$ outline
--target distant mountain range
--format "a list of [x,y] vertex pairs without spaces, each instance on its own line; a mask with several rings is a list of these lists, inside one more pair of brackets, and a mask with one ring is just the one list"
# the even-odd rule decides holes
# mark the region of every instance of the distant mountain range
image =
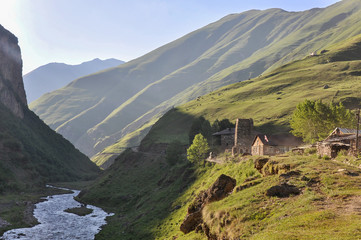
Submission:
[[84,62],[80,64],[76,65],[70,65],[63,63],[50,63],[39,67],[23,76],[24,82],[27,98],[28,103],[33,101],[40,97],[44,94],[58,89],[65,86],[72,81],[80,77],[100,71],[108,68],[115,67],[119,65],[124,63],[123,61],[111,58],[111,59],[102,60],[97,58],[90,61]]
[[[30,104],[30,108],[34,111],[50,126],[72,142],[76,147],[89,156],[99,153],[92,159],[101,164],[117,155],[125,147],[138,145],[150,128],[168,109],[229,84],[253,78],[291,61],[303,58],[313,52],[322,50],[330,45],[361,33],[361,25],[357,24],[361,19],[361,6],[357,0],[345,0],[323,9],[313,9],[301,12],[289,12],[279,9],[253,10],[238,14],[232,14],[157,49],[139,58],[114,68],[76,79],[65,87],[45,95]],[[105,147],[116,144],[99,154]]]

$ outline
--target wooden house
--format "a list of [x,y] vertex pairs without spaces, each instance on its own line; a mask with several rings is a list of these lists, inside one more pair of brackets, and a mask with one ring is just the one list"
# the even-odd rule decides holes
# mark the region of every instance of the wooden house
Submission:
[[272,156],[282,154],[287,152],[298,146],[302,145],[303,143],[301,139],[292,135],[288,134],[270,135],[258,134],[254,139],[252,145],[252,155],[267,155]]

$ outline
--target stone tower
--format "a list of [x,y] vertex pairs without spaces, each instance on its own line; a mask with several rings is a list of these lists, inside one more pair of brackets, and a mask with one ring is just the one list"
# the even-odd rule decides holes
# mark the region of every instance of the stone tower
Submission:
[[253,119],[236,119],[235,133],[234,140],[234,145],[232,149],[232,153],[233,155],[245,153],[251,154],[251,146],[253,139],[255,135],[253,129]]

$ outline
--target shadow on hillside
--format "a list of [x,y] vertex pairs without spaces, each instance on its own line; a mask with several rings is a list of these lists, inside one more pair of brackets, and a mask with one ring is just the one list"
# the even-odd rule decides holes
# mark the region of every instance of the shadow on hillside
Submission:
[[270,121],[270,122],[257,126],[254,127],[255,130],[261,133],[266,134],[286,133],[289,133],[290,129],[291,130],[289,126],[287,125],[283,125],[279,124],[274,121]]
[[134,152],[128,150],[118,158],[114,164],[92,189],[85,193],[84,200],[92,202],[100,206],[107,207],[113,211],[116,215],[108,220],[108,224],[104,226],[102,231],[97,235],[97,239],[155,239],[155,232],[161,231],[164,227],[164,220],[173,212],[181,207],[176,201],[193,183],[196,179],[193,167],[184,161],[174,166],[168,165],[163,155],[159,154],[143,152]]

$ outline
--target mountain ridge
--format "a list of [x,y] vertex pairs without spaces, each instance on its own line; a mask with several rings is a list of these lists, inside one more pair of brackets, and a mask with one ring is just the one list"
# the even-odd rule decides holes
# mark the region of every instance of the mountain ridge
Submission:
[[[192,164],[187,161],[185,146],[190,145],[188,134],[194,121],[202,117],[212,124],[215,120],[228,119],[233,122],[238,118],[253,118],[255,130],[267,134],[290,132],[289,119],[297,105],[307,99],[338,103],[343,103],[347,108],[355,110],[361,107],[361,34],[354,37],[332,45],[324,49],[321,53],[291,62],[255,78],[225,86],[215,91],[172,109],[162,116],[153,126],[136,150],[128,149],[118,156],[100,178],[79,195],[82,200],[102,206],[115,213],[97,236],[101,239],[207,239],[213,235],[212,239],[356,239],[361,236],[359,229],[361,220],[359,206],[360,158],[341,154],[334,159],[322,158],[317,155],[315,148],[306,149],[303,154],[289,152],[278,156],[240,156],[232,157],[230,153],[220,151],[216,146],[211,150],[222,164],[211,162]],[[221,174],[225,174],[237,180],[237,186],[232,193],[222,200],[210,203],[203,208],[201,216],[205,224],[186,234],[180,231],[180,227],[183,222],[197,206],[197,200],[208,197],[208,190]],[[298,193],[287,196],[268,195],[271,189],[281,188],[283,184],[298,188]],[[182,152],[176,162],[171,163],[166,160],[166,152],[176,140]],[[257,170],[257,160],[268,161],[262,171]]]
[[[77,108],[70,109],[66,105],[75,104],[75,99],[65,99],[70,96],[61,91],[55,92],[31,105],[32,109],[40,115],[44,121],[66,137],[77,130],[79,123],[73,122],[78,114],[91,107],[84,103],[83,98],[88,100],[93,93],[93,106],[99,102],[104,97],[115,105],[111,113],[102,116],[103,120],[93,125],[85,131],[78,132],[77,136],[72,135],[71,141],[83,152],[91,156],[130,133],[123,129],[137,129],[163,113],[174,106],[183,103],[228,84],[245,80],[254,77],[292,60],[299,59],[315,51],[335,42],[361,33],[361,27],[345,23],[360,21],[360,7],[357,1],[348,0],[340,2],[323,9],[314,9],[302,12],[288,12],[277,9],[258,11],[250,11],[238,14],[229,15],[218,21],[190,33],[141,57],[109,71],[76,80],[67,87],[66,91],[77,96]],[[62,117],[55,117],[43,112],[51,103],[50,99],[56,97],[65,103],[61,103],[51,110]],[[134,121],[144,116],[147,118],[137,121],[134,127],[130,127]],[[96,84],[97,78],[102,79],[103,86]]]
[[24,75],[24,83],[28,98],[29,103],[35,100],[44,94],[55,90],[65,86],[74,80],[80,77],[87,75],[110,68],[115,67],[125,62],[112,58],[102,60],[96,57],[95,59],[83,62],[79,64],[70,64],[55,62],[49,63],[41,66],[35,69]]

